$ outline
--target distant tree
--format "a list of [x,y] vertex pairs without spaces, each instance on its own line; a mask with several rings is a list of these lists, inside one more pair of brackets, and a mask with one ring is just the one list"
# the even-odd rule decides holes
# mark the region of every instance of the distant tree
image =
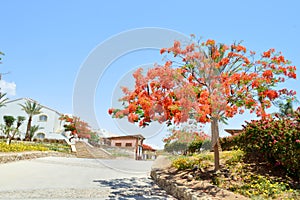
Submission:
[[188,147],[188,151],[191,153],[195,153],[196,151],[200,151],[200,147],[201,148],[204,141],[205,140],[196,140],[192,141],[191,143],[189,143]]
[[9,127],[11,127],[15,121],[16,119],[12,116],[3,116],[4,121],[6,126]]
[[95,132],[90,132],[90,136],[91,136],[89,140],[93,142],[94,142],[98,143],[100,139],[97,133]]
[[287,117],[292,116],[294,112],[293,105],[291,101],[287,101],[284,105],[284,103],[282,103],[279,105],[280,111],[280,115],[283,116]]
[[[4,132],[7,138],[7,144],[9,145],[11,144],[11,140],[14,139],[15,136],[18,132],[19,134],[19,128],[23,123],[25,121],[25,117],[21,116],[18,116],[17,119],[16,119],[12,116],[3,116],[3,117],[5,124],[4,128]],[[13,123],[17,120],[17,124],[16,127],[13,127]]]
[[65,122],[64,127],[66,132],[70,131],[71,134],[77,137],[82,138],[86,138],[90,139],[91,137],[92,131],[90,127],[87,122],[82,121],[79,117],[73,116],[73,117],[66,115],[62,115],[60,118],[60,120]]
[[26,104],[18,104],[22,107],[22,111],[23,110],[27,113],[29,118],[28,119],[27,127],[25,137],[25,141],[30,141],[31,139],[30,131],[31,127],[32,119],[34,115],[37,115],[41,113],[42,106],[40,105],[36,102],[35,101],[33,102],[29,100],[28,100],[24,103]]
[[175,142],[166,143],[164,146],[164,150],[167,152],[172,153],[178,153],[182,154],[187,151],[188,147],[188,144],[186,143],[181,142],[177,141],[173,141]]
[[201,129],[197,124],[192,122],[192,123],[185,124],[181,124],[181,126],[177,126],[172,128],[168,131],[172,132],[165,138],[163,140],[164,143],[168,143],[173,141],[177,141],[182,143],[186,143],[188,144],[196,140],[201,140],[210,139],[209,135],[208,135],[201,130],[198,129]]

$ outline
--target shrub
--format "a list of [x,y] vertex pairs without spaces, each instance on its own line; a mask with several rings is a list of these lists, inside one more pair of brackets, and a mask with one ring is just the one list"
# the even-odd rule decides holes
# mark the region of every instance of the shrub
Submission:
[[188,157],[180,157],[176,159],[172,162],[172,166],[178,169],[178,170],[182,170],[191,168],[195,165],[194,164],[190,158]]
[[49,139],[45,138],[43,141],[43,142],[48,143],[49,141]]
[[246,153],[251,154],[261,155],[265,160],[272,164],[281,166],[285,168],[288,172],[299,177],[300,177],[300,113],[298,108],[293,117],[287,118],[275,118],[271,120],[254,120],[247,124],[244,128],[243,132],[236,138],[238,147],[245,151]]
[[219,139],[221,147],[222,150],[225,151],[233,150],[238,149],[238,137],[236,136],[227,136],[229,137],[224,137]]
[[180,152],[181,152],[181,153],[186,151],[187,149],[187,143],[184,143],[176,141],[174,142],[165,144],[164,148],[166,152],[171,152],[169,153],[178,152],[176,153]]
[[225,163],[229,165],[231,165],[235,164],[239,162],[241,162],[241,161],[244,156],[244,152],[241,150],[236,150],[232,151],[222,152],[221,157],[221,158],[225,159],[226,157],[226,161]]
[[207,139],[205,141],[204,139],[202,146],[200,147],[204,150],[210,151],[212,147],[211,140]]
[[188,146],[188,151],[191,153],[195,153],[197,150],[200,151],[201,146],[202,148],[203,140],[195,140],[191,142]]
[[271,198],[275,198],[284,193],[288,191],[289,187],[290,186],[286,183],[273,181],[263,176],[259,175],[253,175],[252,177],[251,175],[249,182],[241,186],[236,188],[233,187],[230,189],[246,196],[253,198],[257,197],[258,198],[259,196],[264,198],[265,199]]
[[213,156],[212,154],[208,152],[209,153],[203,153],[195,154],[192,156],[181,156],[177,158],[172,161],[172,166],[178,169],[179,170],[192,169],[194,166],[205,167],[203,168],[207,167],[207,161],[212,162],[213,160]]

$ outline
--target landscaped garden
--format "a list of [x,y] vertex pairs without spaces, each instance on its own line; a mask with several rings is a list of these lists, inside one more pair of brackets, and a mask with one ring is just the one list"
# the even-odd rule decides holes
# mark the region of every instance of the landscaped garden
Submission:
[[220,153],[220,158],[221,168],[218,172],[214,170],[213,153],[206,151],[185,156],[172,156],[172,164],[173,170],[171,169],[169,175],[175,179],[180,179],[182,184],[188,184],[193,181],[193,185],[197,181],[204,181],[216,185],[221,188],[235,192],[254,199],[265,199],[269,198],[280,199],[300,199],[300,166],[299,162],[300,158],[300,108],[291,115],[274,117],[272,120],[255,120],[248,122],[241,133],[237,135],[224,138],[221,138],[220,142],[222,147],[227,150]]
[[70,145],[57,143],[33,142],[28,142],[14,141],[9,145],[7,145],[5,140],[0,140],[0,152],[15,152],[34,151],[55,151],[65,153],[71,153]]
[[213,152],[208,152],[186,156],[172,157],[172,168],[168,171],[167,175],[179,184],[190,186],[195,185],[200,182],[206,182],[227,190],[232,191],[254,199],[265,199],[269,198],[280,199],[300,199],[300,194],[299,181],[294,177],[288,175],[284,169],[271,165],[267,162],[258,161],[255,158],[249,159],[242,150],[234,150],[230,151],[225,151],[220,153],[221,170],[214,172]]

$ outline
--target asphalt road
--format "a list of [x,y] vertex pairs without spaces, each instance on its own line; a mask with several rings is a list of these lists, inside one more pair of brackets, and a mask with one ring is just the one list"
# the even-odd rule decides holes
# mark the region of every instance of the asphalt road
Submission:
[[121,160],[109,160],[89,159],[73,158],[51,157],[26,160],[4,164],[0,164],[0,199],[110,199],[118,199],[122,200],[129,199],[175,199],[168,195],[156,185],[153,182],[149,177],[150,172],[153,161]]

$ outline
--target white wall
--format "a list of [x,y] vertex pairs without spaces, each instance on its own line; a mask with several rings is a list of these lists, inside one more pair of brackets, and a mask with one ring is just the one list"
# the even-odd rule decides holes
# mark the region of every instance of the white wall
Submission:
[[[60,134],[64,131],[63,125],[60,121],[59,118],[62,114],[45,106],[41,105],[43,107],[41,110],[41,114],[33,116],[32,123],[30,124],[34,125],[38,125],[44,129],[42,129],[37,131],[36,133],[44,133],[46,136],[47,139],[47,134],[53,138],[53,133]],[[16,116],[23,116],[26,118],[19,130],[23,136],[22,138],[24,137],[26,130],[28,120],[28,116],[25,111],[23,111],[21,106],[19,104],[25,105],[25,102],[29,99],[23,98],[22,99],[18,99],[14,100],[8,102],[5,107],[0,108],[0,124],[4,124],[3,116],[8,115],[12,116],[16,118],[18,117]],[[46,115],[47,117],[47,121],[40,121],[38,117],[42,115]]]

